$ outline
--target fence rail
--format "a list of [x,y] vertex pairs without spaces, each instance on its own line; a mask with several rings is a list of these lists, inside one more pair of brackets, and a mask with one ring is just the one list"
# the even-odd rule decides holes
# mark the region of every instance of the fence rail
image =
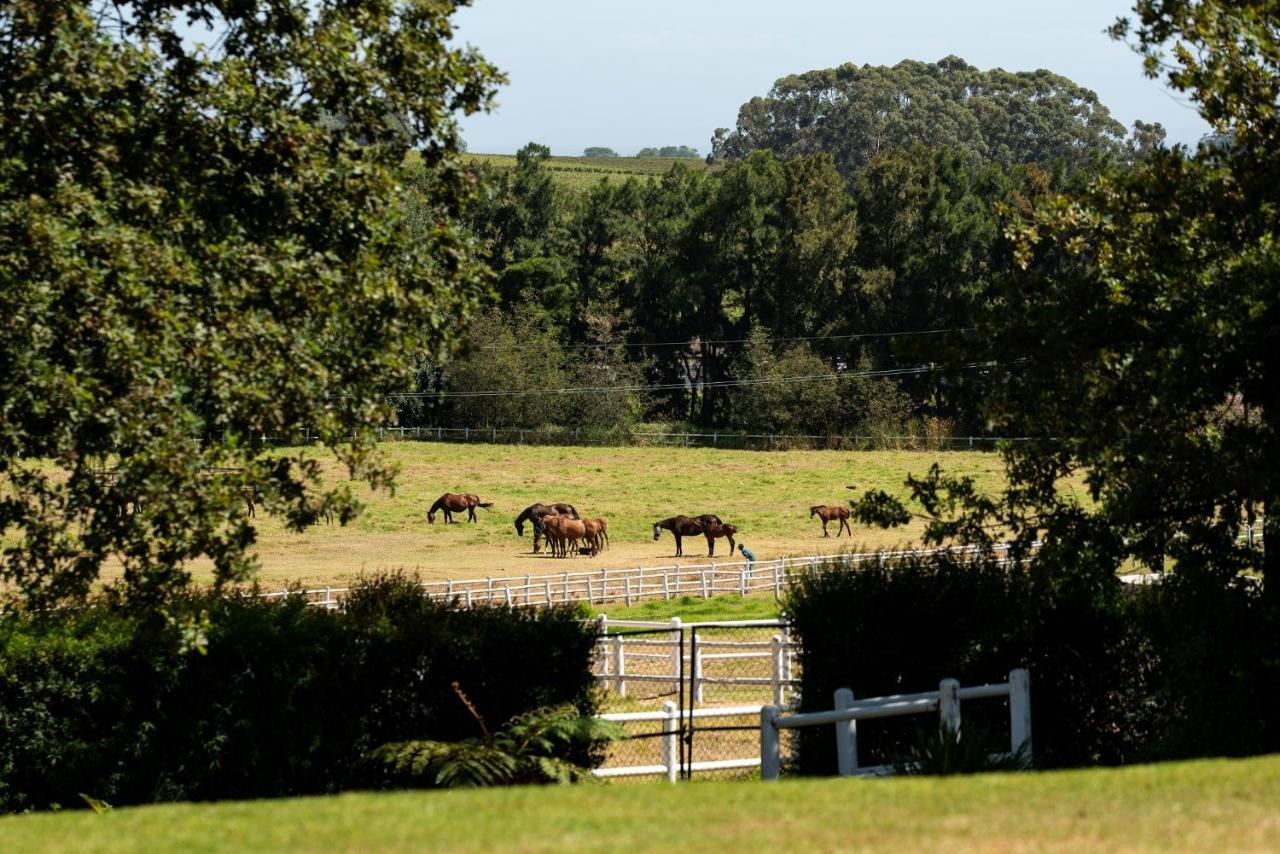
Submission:
[[[704,599],[716,596],[770,592],[777,598],[797,574],[817,571],[820,566],[835,564],[847,568],[912,557],[977,556],[983,551],[976,547],[949,547],[945,548],[799,556],[755,561],[744,560],[688,565],[680,564],[548,574],[421,582],[420,587],[428,598],[456,602],[467,608],[484,604],[504,604],[519,607],[529,607],[578,602],[594,605],[620,604],[627,606],[639,601],[677,598],[688,595]],[[335,608],[352,590],[346,587],[326,587],[261,594],[269,598],[300,596],[313,606]],[[997,560],[1010,561],[1008,544],[995,547]]]
[[1031,748],[1030,676],[1024,668],[1010,671],[1007,683],[963,688],[956,679],[943,679],[937,691],[855,700],[851,689],[843,688],[835,691],[833,710],[786,715],[777,704],[763,707],[760,712],[760,765],[762,780],[777,780],[781,770],[779,730],[834,724],[838,773],[842,776],[886,774],[893,770],[887,766],[858,767],[856,721],[938,711],[942,730],[954,734],[959,733],[961,722],[961,700],[1008,697],[1010,720],[1010,755],[1023,754],[1029,756]]
[[929,435],[843,435],[759,434],[727,431],[723,432],[598,431],[577,428],[557,430],[481,427],[419,427],[385,427],[379,429],[380,439],[495,444],[541,445],[703,447],[748,450],[788,450],[803,449],[826,450],[968,450],[993,449],[1001,442],[1033,442],[1033,437],[955,436]]

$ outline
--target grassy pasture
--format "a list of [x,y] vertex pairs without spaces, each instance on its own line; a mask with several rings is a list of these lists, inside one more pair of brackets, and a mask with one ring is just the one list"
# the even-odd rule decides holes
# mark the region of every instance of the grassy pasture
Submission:
[[[807,519],[810,504],[841,504],[855,495],[845,485],[904,493],[902,482],[908,472],[922,473],[935,461],[954,471],[972,475],[980,487],[994,491],[1003,479],[998,456],[985,452],[841,451],[788,451],[766,452],[706,449],[548,447],[398,442],[384,445],[385,452],[402,468],[395,495],[357,490],[367,504],[365,513],[347,527],[321,525],[299,535],[285,530],[279,520],[260,516],[258,552],[263,568],[258,578],[268,587],[296,580],[309,584],[341,584],[363,573],[387,569],[417,571],[425,579],[519,576],[674,563],[674,540],[666,531],[656,543],[651,535],[654,521],[677,514],[717,513],[740,528],[739,540],[750,545],[759,558],[893,547],[917,541],[921,523],[890,531],[856,528],[855,538],[823,539],[819,521]],[[517,538],[512,520],[525,507],[537,501],[570,501],[586,516],[608,518],[612,547],[597,557],[554,558],[531,554],[531,530]],[[479,523],[427,524],[425,511],[443,492],[471,492],[496,506],[478,510]],[[686,539],[682,567],[707,562],[704,538]],[[717,541],[717,558],[726,560],[727,542]],[[343,476],[336,465],[325,468],[334,479]],[[196,567],[198,577],[208,569]]]
[[[595,186],[603,179],[611,183],[621,183],[630,178],[641,180],[658,177],[670,170],[674,163],[681,162],[693,169],[711,169],[702,158],[637,158],[631,157],[603,158],[570,157],[552,156],[543,166],[552,173],[558,184],[568,189],[583,190]],[[516,157],[511,154],[465,154],[466,158],[474,162],[484,162],[496,167],[515,169]]]
[[754,781],[686,784],[619,785],[378,794],[362,793],[294,800],[150,806],[106,813],[44,814],[0,818],[0,837],[9,851],[262,850],[636,851],[665,850],[749,851],[754,850],[1125,850],[1277,850],[1280,846],[1280,756],[1032,774],[993,774],[968,777],[871,780],[811,780],[764,784]]

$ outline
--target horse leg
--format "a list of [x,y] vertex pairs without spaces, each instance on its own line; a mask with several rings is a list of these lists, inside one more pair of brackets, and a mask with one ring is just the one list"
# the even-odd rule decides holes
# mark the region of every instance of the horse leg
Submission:
[[735,551],[736,547],[736,543],[733,536],[731,534],[727,536],[730,547],[730,557],[732,557]]
[[851,527],[846,519],[842,518],[840,521],[842,530],[848,530],[849,537],[851,538],[852,534]]
[[708,557],[714,557],[715,553],[715,541],[714,537],[710,534],[705,534],[708,545]]
[[828,527],[828,521],[826,518],[822,518],[822,526],[824,534],[824,538],[829,536]]
[[682,539],[679,533],[674,534],[676,545],[676,557],[682,556]]

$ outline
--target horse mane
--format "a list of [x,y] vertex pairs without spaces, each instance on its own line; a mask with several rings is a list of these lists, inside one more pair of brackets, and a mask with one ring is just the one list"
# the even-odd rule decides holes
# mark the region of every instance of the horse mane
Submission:
[[432,505],[429,510],[429,512],[434,512],[441,509],[443,505],[445,498],[448,494],[448,492],[438,498]]

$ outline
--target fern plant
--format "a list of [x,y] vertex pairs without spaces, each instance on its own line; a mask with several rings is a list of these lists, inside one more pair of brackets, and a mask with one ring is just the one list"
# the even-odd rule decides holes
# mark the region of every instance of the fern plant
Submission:
[[454,689],[478,723],[483,735],[457,742],[418,740],[387,743],[367,753],[356,766],[356,776],[362,784],[383,788],[454,788],[529,784],[574,783],[593,779],[589,768],[564,758],[568,755],[590,755],[600,747],[624,736],[617,724],[581,715],[573,705],[537,709],[514,718],[496,732],[490,732],[478,711],[455,682]]
[[1012,754],[992,754],[987,748],[992,742],[984,728],[964,723],[958,731],[941,726],[922,730],[915,744],[892,763],[895,774],[939,776],[997,771],[1028,770],[1031,765],[1030,756],[1024,745]]

